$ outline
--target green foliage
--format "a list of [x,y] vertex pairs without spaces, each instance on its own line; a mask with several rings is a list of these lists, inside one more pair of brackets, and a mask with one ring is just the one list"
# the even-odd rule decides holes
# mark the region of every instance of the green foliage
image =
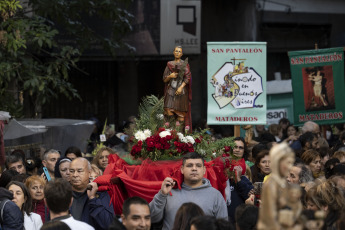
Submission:
[[[29,0],[25,6],[15,0],[0,0],[0,7],[0,109],[7,110],[11,113],[21,117],[22,104],[17,95],[24,95],[24,103],[31,102],[35,108],[31,116],[37,113],[43,105],[62,94],[68,98],[80,98],[78,92],[69,81],[69,71],[73,68],[78,69],[77,64],[82,51],[92,43],[103,43],[105,48],[115,54],[115,49],[121,46],[121,38],[131,29],[130,22],[131,15],[124,8],[130,0],[107,0],[103,1],[95,0]],[[102,36],[96,32],[98,27],[103,25],[97,24],[93,25],[85,19],[101,19],[112,25],[105,29],[112,32],[110,37]],[[64,35],[69,35],[76,39],[75,46],[60,45],[56,42],[62,27]],[[8,99],[14,97],[13,101]]]
[[82,51],[90,46],[90,44],[98,44],[102,45],[105,51],[108,51],[115,56],[117,48],[124,46],[133,49],[127,44],[122,42],[122,38],[129,32],[132,30],[131,21],[134,17],[127,9],[132,1],[130,0],[60,0],[56,1],[50,0],[30,0],[30,5],[34,10],[34,12],[44,18],[48,18],[56,23],[59,28],[63,28],[65,35],[69,35],[75,42],[75,46]]
[[164,103],[164,96],[160,99],[153,95],[149,96],[144,97],[142,102],[139,106],[139,115],[137,120],[136,121],[136,128],[140,130],[143,130],[148,129],[152,131],[158,130],[159,127],[163,127],[164,121],[163,109]]

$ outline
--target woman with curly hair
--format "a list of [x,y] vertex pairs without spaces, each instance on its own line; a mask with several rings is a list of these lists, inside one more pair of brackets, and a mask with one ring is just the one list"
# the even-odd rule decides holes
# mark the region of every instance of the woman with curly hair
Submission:
[[110,154],[115,154],[115,151],[113,149],[106,147],[102,147],[97,151],[96,155],[91,163],[94,164],[103,171],[104,171],[106,167],[108,164],[108,158]]

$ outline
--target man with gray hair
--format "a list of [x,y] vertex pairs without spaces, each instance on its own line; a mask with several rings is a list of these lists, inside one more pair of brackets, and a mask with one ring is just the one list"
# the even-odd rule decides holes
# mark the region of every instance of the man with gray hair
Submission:
[[288,183],[293,184],[304,184],[308,182],[313,181],[313,177],[311,171],[303,164],[295,164],[290,170],[289,174],[287,178]]
[[307,132],[311,132],[317,134],[319,134],[320,130],[320,129],[319,125],[314,122],[310,121],[309,121],[305,123],[304,124],[302,128],[302,134],[303,134]]
[[53,179],[55,178],[54,173],[55,169],[55,165],[57,161],[60,157],[60,154],[58,150],[51,149],[46,151],[45,151],[42,158],[43,159],[42,162],[43,166],[47,168],[51,179]]
[[72,186],[73,194],[73,202],[70,210],[73,217],[77,220],[85,222],[91,225],[96,229],[108,229],[108,227],[112,222],[115,215],[113,206],[110,201],[110,197],[107,192],[98,192],[98,187],[95,182],[89,183],[89,180],[91,172],[91,167],[90,163],[87,159],[83,158],[76,158],[71,162],[69,172],[70,170],[70,182]]

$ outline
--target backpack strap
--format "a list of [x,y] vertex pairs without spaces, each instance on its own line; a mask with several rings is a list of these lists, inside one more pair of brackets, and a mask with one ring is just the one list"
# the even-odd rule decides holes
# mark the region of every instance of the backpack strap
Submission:
[[6,204],[6,203],[10,201],[9,199],[5,199],[1,201],[0,204],[0,222],[1,226],[3,222],[3,216],[4,208]]

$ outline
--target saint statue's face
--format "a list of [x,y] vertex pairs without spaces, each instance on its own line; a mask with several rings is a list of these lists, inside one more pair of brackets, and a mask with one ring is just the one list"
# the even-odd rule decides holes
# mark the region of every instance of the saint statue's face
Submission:
[[280,176],[286,178],[289,174],[294,162],[294,157],[289,157],[291,156],[283,158],[280,162],[279,169],[280,167]]
[[174,50],[173,54],[174,54],[175,59],[180,59],[182,56],[183,55],[182,48],[176,47]]

